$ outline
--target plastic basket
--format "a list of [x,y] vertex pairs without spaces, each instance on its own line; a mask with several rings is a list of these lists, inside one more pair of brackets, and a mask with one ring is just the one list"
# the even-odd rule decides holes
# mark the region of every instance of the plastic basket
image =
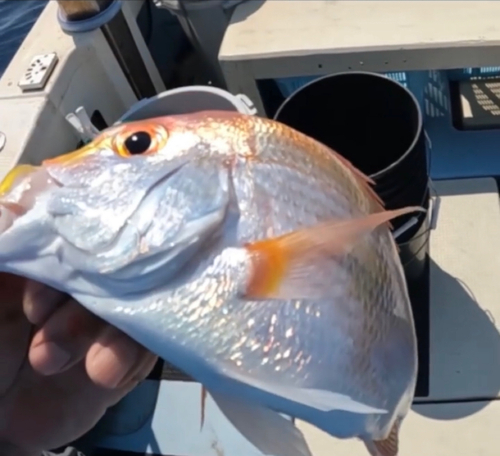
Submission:
[[467,68],[447,71],[448,78],[455,81],[459,81],[490,78],[496,78],[500,76],[500,67],[482,67],[478,68]]

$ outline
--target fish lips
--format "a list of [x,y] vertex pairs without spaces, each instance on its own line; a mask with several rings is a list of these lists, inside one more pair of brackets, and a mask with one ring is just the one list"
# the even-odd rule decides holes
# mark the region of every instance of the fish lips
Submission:
[[13,169],[0,185],[3,187],[0,191],[0,235],[6,232],[13,226],[15,221],[24,216],[34,207],[39,196],[51,190],[51,189],[60,187],[60,183],[55,180],[44,167],[34,167],[22,165]]

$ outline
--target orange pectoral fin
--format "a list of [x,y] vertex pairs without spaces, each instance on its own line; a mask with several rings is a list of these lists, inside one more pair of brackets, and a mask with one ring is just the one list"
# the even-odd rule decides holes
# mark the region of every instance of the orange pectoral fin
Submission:
[[317,298],[322,297],[325,290],[318,289],[313,279],[311,267],[317,266],[325,259],[344,256],[349,253],[359,240],[379,226],[396,217],[412,212],[425,210],[418,207],[409,207],[401,209],[380,212],[366,216],[347,220],[334,220],[300,230],[275,238],[258,241],[245,246],[250,255],[252,267],[251,276],[247,286],[245,297],[249,299],[286,299]]

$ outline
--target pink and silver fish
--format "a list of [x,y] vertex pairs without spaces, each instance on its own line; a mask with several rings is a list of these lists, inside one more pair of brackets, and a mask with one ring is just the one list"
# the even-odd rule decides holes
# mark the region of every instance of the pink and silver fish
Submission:
[[397,456],[399,427],[413,400],[417,368],[416,336],[405,279],[388,221],[419,208],[385,211],[366,177],[342,157],[320,143],[275,121],[228,112],[209,111],[129,123],[109,128],[80,150],[43,162],[41,166],[16,167],[0,185],[0,270],[38,280],[72,295],[80,303],[201,383],[236,427],[264,454],[276,456],[306,456],[311,454],[302,434],[282,413],[310,423],[337,438],[361,438],[372,456]]

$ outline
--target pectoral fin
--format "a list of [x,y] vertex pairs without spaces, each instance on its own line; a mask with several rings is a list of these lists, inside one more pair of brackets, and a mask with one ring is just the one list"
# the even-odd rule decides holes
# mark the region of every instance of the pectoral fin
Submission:
[[291,420],[274,411],[264,408],[219,394],[209,393],[225,416],[240,433],[264,455],[281,456],[312,456],[307,444],[300,430],[296,428]]
[[396,217],[412,212],[425,210],[418,207],[408,207],[403,209],[380,212],[361,217],[345,220],[334,220],[296,231],[276,238],[261,240],[245,246],[250,255],[252,268],[249,281],[244,294],[247,299],[294,299],[321,298],[329,294],[328,284],[324,287],[320,287],[313,281],[314,271],[321,267],[321,262],[329,258],[341,257],[349,253],[356,244],[361,239],[379,226]]

